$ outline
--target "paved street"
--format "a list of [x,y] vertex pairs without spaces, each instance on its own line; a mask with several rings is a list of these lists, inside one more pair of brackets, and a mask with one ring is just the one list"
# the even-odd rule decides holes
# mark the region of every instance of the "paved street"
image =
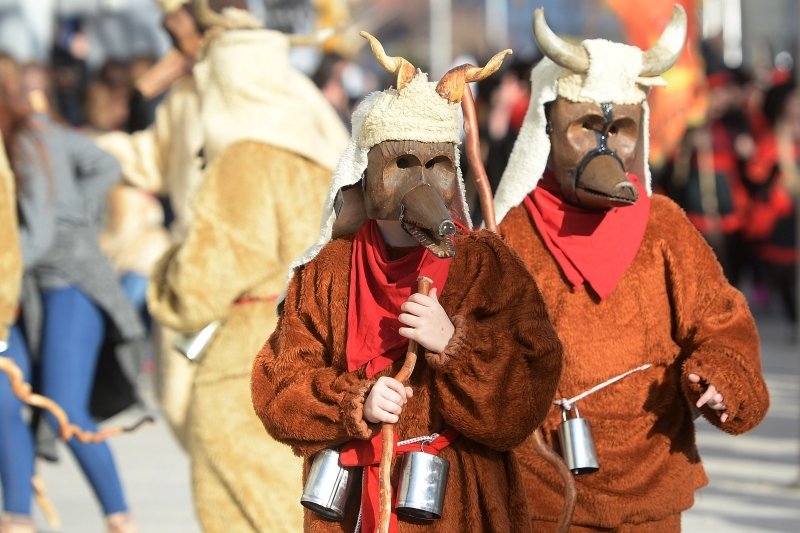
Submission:
[[[760,326],[764,348],[764,364],[772,398],[772,406],[766,421],[748,435],[731,437],[702,422],[698,428],[700,450],[710,477],[710,485],[698,494],[696,506],[684,515],[684,531],[691,533],[728,533],[773,531],[800,532],[800,489],[790,487],[798,480],[800,393],[799,355],[785,325],[762,320]],[[187,459],[170,436],[164,423],[160,422],[136,433],[113,439],[113,445],[124,479],[129,499],[142,533],[194,533],[199,531],[193,512],[189,490],[190,485]],[[102,533],[103,529],[99,511],[89,489],[67,452],[58,466],[43,464],[39,467],[62,518],[62,531],[68,533]],[[50,532],[41,515],[36,515],[42,531]]]

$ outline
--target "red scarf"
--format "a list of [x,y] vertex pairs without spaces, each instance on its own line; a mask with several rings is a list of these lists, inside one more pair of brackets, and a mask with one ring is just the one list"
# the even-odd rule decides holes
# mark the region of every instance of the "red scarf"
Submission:
[[636,176],[628,173],[628,177],[636,186],[639,193],[638,201],[634,205],[602,211],[592,211],[571,205],[561,198],[559,186],[548,171],[533,191],[524,200],[524,204],[547,247],[570,283],[576,288],[586,281],[602,299],[610,295],[635,258],[643,239],[649,215],[650,199]]
[[[344,466],[364,466],[364,473],[362,483],[361,512],[362,519],[361,532],[372,532],[376,530],[379,513],[379,495],[380,491],[379,474],[379,467],[382,450],[381,433],[369,440],[354,440],[345,445],[340,452],[340,463]],[[461,435],[456,430],[447,429],[429,444],[422,446],[420,442],[397,446],[397,435],[395,431],[395,455],[399,456],[407,452],[418,451],[422,450],[435,455],[455,441]],[[397,532],[397,516],[394,510],[396,506],[396,492],[393,491],[391,519],[389,529],[390,533]]]
[[440,259],[420,245],[405,256],[392,261],[388,260],[388,252],[375,220],[369,220],[356,232],[352,249],[347,323],[347,339],[346,352],[348,371],[352,372],[366,363],[366,376],[370,378],[389,366],[406,352],[408,341],[397,332],[401,325],[398,319],[401,304],[417,291],[417,277],[423,275],[433,280],[433,285],[440,295],[444,286],[452,259]]

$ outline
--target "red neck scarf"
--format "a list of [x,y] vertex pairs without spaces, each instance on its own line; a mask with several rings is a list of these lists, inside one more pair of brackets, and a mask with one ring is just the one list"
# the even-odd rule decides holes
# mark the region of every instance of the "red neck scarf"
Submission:
[[634,205],[602,211],[592,211],[568,204],[560,195],[560,188],[548,171],[537,186],[524,200],[524,205],[553,257],[570,283],[576,288],[586,281],[602,300],[610,295],[635,258],[643,239],[649,215],[650,201],[646,191],[636,176],[628,173],[628,177],[636,186],[639,193],[638,201]]
[[[362,482],[361,513],[362,522],[361,527],[361,532],[374,532],[377,526],[380,504],[380,497],[379,466],[382,453],[382,436],[379,432],[372,440],[352,440],[341,449],[340,456],[340,463],[344,466],[364,466],[364,472]],[[423,446],[420,442],[398,446],[397,432],[394,433],[394,455],[399,456],[407,452],[422,451],[436,455],[460,437],[460,433],[452,429],[447,429],[431,442]],[[397,492],[393,489],[392,504],[392,512],[390,521],[389,532],[394,533],[398,531],[397,524],[397,516],[395,512]]]
[[352,250],[347,323],[347,339],[346,354],[349,371],[353,371],[365,364],[368,379],[389,366],[406,352],[408,340],[399,334],[398,330],[401,325],[397,318],[400,313],[400,307],[417,289],[417,278],[421,275],[431,278],[440,295],[446,281],[452,259],[439,259],[420,244],[404,257],[391,261],[377,224],[374,220],[370,220],[361,226],[354,238]]

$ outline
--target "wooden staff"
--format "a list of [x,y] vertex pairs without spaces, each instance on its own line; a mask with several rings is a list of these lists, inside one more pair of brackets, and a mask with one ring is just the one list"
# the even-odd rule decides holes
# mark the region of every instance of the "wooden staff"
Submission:
[[[462,99],[462,109],[464,116],[464,128],[466,136],[465,147],[469,163],[472,170],[479,196],[480,203],[486,229],[498,234],[498,229],[490,184],[483,164],[480,152],[477,121],[474,102],[469,84],[465,85],[465,93]],[[558,472],[564,483],[564,505],[558,520],[557,533],[566,533],[569,529],[576,504],[577,491],[574,477],[561,456],[554,452],[545,442],[540,429],[536,428],[533,434],[533,448],[539,454]]]
[[486,171],[483,165],[480,150],[479,135],[474,100],[468,82],[465,86],[465,93],[462,98],[462,109],[464,117],[465,143],[465,150],[470,167],[472,171],[478,194],[484,221],[487,229],[495,233],[498,232],[491,188]]
[[127,432],[133,431],[143,424],[155,422],[151,415],[145,415],[132,425],[127,427],[111,427],[96,433],[85,431],[70,422],[64,410],[54,401],[46,397],[32,392],[31,384],[25,383],[22,372],[12,359],[0,355],[0,371],[4,372],[9,378],[12,391],[18,398],[26,404],[46,410],[54,416],[58,423],[61,437],[66,441],[74,437],[83,443],[95,443],[103,441],[112,436]]
[[186,56],[175,48],[164,55],[164,57],[142,74],[135,82],[135,87],[145,98],[150,99],[164,92],[177,81],[190,73],[191,63]]
[[[381,430],[382,438],[382,451],[379,469],[379,500],[380,504],[377,528],[377,533],[388,533],[391,516],[392,490],[390,477],[392,463],[394,455],[394,424],[384,423]],[[395,376],[396,379],[405,385],[413,371],[416,363],[418,344],[414,340],[410,340],[403,365]],[[433,281],[429,278],[420,275],[418,279],[418,292],[425,295],[429,294]]]

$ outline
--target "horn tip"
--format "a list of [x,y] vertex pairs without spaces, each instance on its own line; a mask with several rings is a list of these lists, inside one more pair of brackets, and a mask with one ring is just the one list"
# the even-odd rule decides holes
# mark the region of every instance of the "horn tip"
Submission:
[[368,40],[372,38],[374,38],[370,33],[364,30],[360,30],[362,31],[359,31],[359,35],[364,38]]

